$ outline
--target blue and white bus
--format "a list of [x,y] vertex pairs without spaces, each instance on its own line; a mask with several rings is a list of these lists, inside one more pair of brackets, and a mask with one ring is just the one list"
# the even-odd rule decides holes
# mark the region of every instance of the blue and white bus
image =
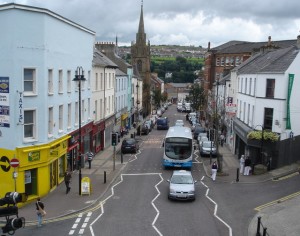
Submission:
[[164,146],[163,163],[164,168],[173,167],[178,167],[190,169],[192,168],[193,154],[193,138],[191,130],[189,127],[174,126],[169,128],[165,138],[163,146]]

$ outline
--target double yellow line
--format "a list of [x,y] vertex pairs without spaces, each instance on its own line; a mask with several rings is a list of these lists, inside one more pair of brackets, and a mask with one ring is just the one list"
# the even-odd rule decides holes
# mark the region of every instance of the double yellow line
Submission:
[[260,211],[265,208],[272,206],[276,204],[278,204],[293,198],[300,195],[300,191],[298,192],[296,192],[292,194],[288,195],[284,197],[270,202],[263,205],[259,206],[255,208],[254,209],[254,210],[259,211]]

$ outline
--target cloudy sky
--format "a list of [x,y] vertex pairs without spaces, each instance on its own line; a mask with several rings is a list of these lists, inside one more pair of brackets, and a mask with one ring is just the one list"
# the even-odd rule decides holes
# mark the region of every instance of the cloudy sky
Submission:
[[[145,30],[148,38],[152,45],[190,45],[207,47],[209,41],[213,47],[232,40],[257,41],[267,41],[268,36],[271,36],[274,41],[278,40],[295,39],[299,33],[300,27],[300,13],[299,15],[300,4],[300,0],[260,0],[258,1],[248,0],[144,0],[143,3]],[[98,41],[115,41],[116,34],[118,37],[119,45],[130,45],[131,41],[135,40],[141,8],[141,0],[14,0],[15,3],[28,5],[38,7],[46,8],[96,32]],[[8,3],[10,1],[0,0],[0,4]]]

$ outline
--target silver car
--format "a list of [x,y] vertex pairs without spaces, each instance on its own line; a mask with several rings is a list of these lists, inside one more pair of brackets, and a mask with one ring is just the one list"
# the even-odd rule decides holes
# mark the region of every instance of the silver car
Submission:
[[170,180],[166,180],[169,182],[169,192],[168,197],[169,199],[182,200],[195,200],[195,183],[198,182],[194,180],[192,176],[191,171],[183,170],[174,170]]
[[203,156],[210,156],[210,152],[212,155],[212,156],[216,156],[217,154],[216,148],[213,141],[203,141],[201,146],[200,147],[200,155]]

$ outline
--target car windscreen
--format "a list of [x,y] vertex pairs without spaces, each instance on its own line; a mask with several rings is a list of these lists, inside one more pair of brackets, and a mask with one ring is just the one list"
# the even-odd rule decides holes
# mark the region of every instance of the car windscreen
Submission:
[[173,184],[193,184],[193,180],[192,176],[188,175],[173,175],[170,182]]

